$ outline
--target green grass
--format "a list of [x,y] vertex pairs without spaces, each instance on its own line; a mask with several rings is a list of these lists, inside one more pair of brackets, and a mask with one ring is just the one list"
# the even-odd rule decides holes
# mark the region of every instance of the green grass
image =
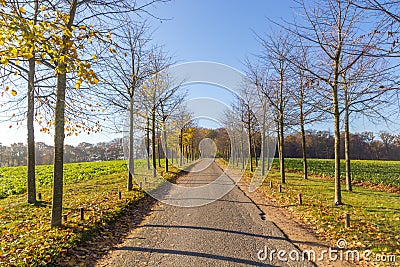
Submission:
[[[120,217],[126,209],[144,198],[146,195],[135,183],[132,191],[126,191],[127,166],[125,161],[71,164],[66,165],[68,183],[64,186],[63,213],[68,215],[68,221],[60,228],[51,228],[50,224],[52,191],[50,186],[43,186],[40,190],[44,199],[36,205],[26,204],[26,194],[12,195],[0,200],[0,266],[40,266],[55,262],[62,255],[66,254],[67,249],[72,248],[92,235],[97,234],[99,229],[108,225]],[[151,171],[148,171],[144,160],[137,160],[135,164],[135,175],[141,179],[151,176]],[[171,167],[170,173],[164,175],[168,180],[177,176],[178,172],[177,168]],[[85,221],[81,222],[79,216],[79,207],[85,207]],[[51,170],[49,166],[38,167],[43,173],[41,177],[48,177],[44,170]],[[118,191],[122,191],[122,200],[118,199]],[[18,168],[11,168],[12,172],[17,173]],[[157,187],[156,183],[150,187]]]
[[[351,171],[353,180],[359,182],[368,182],[379,185],[387,185],[396,187],[400,187],[400,161],[384,161],[362,160],[351,160]],[[334,160],[330,159],[308,159],[309,174],[323,175],[334,177]],[[303,171],[303,164],[302,159],[292,158],[287,158],[285,161],[285,168],[289,170]],[[345,163],[342,159],[341,164],[341,177],[345,178]],[[278,167],[279,163],[275,158],[273,165],[274,166]]]
[[[100,176],[123,172],[127,169],[126,161],[106,161],[104,162],[95,162],[73,163],[64,165],[64,182],[67,184],[71,184],[95,178]],[[27,166],[22,166],[20,167],[6,167],[0,168],[0,199],[8,196],[21,194],[26,192],[27,180],[26,176],[27,174]],[[36,166],[36,178],[37,188],[41,189],[50,187],[52,183],[53,171],[53,165],[42,165],[40,166]]]
[[[262,189],[266,195],[275,199],[282,205],[289,206],[296,214],[300,220],[318,228],[317,232],[327,240],[337,240],[343,237],[355,247],[362,247],[369,248],[376,252],[381,252],[394,251],[400,247],[400,195],[398,194],[376,191],[355,185],[353,194],[343,190],[342,195],[344,205],[337,206],[333,205],[334,201],[334,183],[329,181],[318,178],[310,178],[306,182],[301,175],[291,173],[287,173],[287,182],[283,187],[284,193],[279,193],[276,186],[280,181],[280,176],[278,170],[272,170],[268,175],[267,180],[272,180],[275,185],[272,190],[267,183],[263,184]],[[351,216],[351,228],[347,229],[344,226],[344,216],[345,212],[349,212]],[[300,192],[303,197],[303,201],[304,205],[298,205],[298,195]]]

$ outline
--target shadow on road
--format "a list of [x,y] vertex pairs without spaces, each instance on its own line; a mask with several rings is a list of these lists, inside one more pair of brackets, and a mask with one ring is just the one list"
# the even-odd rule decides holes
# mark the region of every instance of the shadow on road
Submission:
[[275,265],[262,264],[259,262],[243,259],[231,257],[205,253],[198,252],[188,251],[177,250],[165,249],[145,248],[141,247],[123,247],[118,250],[132,251],[143,252],[156,253],[165,254],[180,255],[198,257],[212,259],[220,260],[221,261],[237,263],[241,264],[245,264],[249,266],[273,266]]

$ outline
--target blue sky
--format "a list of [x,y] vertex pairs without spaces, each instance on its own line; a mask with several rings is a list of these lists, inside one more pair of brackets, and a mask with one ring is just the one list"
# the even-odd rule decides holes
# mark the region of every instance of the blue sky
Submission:
[[[293,1],[287,0],[253,0],[249,1],[241,0],[173,0],[169,3],[161,4],[150,11],[156,16],[165,19],[162,23],[155,19],[150,19],[154,31],[153,36],[154,43],[164,46],[165,50],[171,54],[177,62],[202,61],[211,61],[221,63],[243,71],[244,67],[242,63],[246,56],[260,51],[261,47],[255,37],[254,32],[261,34],[270,32],[273,25],[269,20],[278,21],[282,18],[290,19],[293,15],[291,7],[295,5]],[[201,85],[195,85],[189,91],[189,97],[212,97],[225,103],[230,95],[215,86]],[[26,131],[24,127],[9,129],[7,124],[0,123],[0,143],[7,144],[18,142],[26,143]],[[89,136],[85,134],[78,137],[66,137],[66,143],[74,145],[84,141],[94,143],[102,141],[107,141],[121,136],[105,132]],[[374,126],[365,120],[359,120],[351,131],[359,131],[369,130],[379,132],[379,127]],[[49,144],[53,144],[53,137],[49,135],[43,135],[36,130],[36,140],[45,142]],[[330,124],[314,125],[313,128],[329,130]],[[398,128],[390,130],[397,132]]]
[[253,31],[258,33],[269,32],[271,25],[267,18],[276,21],[283,17],[290,18],[293,10],[289,9],[293,2],[288,0],[273,1],[271,0],[254,0],[250,1],[238,0],[173,0],[171,3],[159,6],[153,13],[162,18],[171,18],[171,20],[160,23],[155,21],[153,24],[156,30],[152,37],[157,43],[164,44],[167,51],[174,55],[177,60],[188,61],[213,61],[225,64],[238,69],[243,69],[242,62],[245,56],[260,50],[260,46],[256,40]]

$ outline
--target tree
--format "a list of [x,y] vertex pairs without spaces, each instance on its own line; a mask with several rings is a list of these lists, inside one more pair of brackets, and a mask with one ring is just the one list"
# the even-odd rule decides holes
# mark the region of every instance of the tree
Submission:
[[153,75],[142,85],[140,92],[141,96],[140,97],[146,113],[143,117],[150,118],[151,123],[150,127],[151,137],[151,142],[153,173],[153,177],[156,177],[156,172],[157,168],[156,159],[157,121],[157,117],[160,107],[160,103],[164,103],[171,97],[172,97],[179,87],[172,85],[171,81],[170,81],[166,70],[170,65],[171,60],[163,51],[154,49],[155,52],[149,56],[149,61],[150,67],[153,71]]
[[248,152],[250,173],[254,171],[253,162],[253,154],[256,158],[256,152],[253,145],[254,139],[255,129],[257,125],[257,119],[253,109],[255,108],[254,104],[254,100],[251,96],[253,95],[250,92],[248,84],[245,88],[243,88],[241,96],[236,96],[236,105],[233,106],[233,110],[235,110],[240,119],[242,125],[245,129],[247,134],[247,138],[246,143],[248,143]]
[[[99,81],[95,73],[88,62],[80,58],[77,50],[82,44],[78,45],[78,41],[84,41],[91,43],[93,38],[101,39],[102,36],[98,30],[91,29],[92,27],[85,25],[92,19],[97,19],[102,16],[116,14],[137,12],[142,11],[147,7],[159,1],[156,0],[139,6],[134,2],[128,4],[122,1],[111,4],[100,1],[84,1],[72,0],[69,5],[59,8],[68,11],[64,13],[56,12],[58,25],[62,31],[62,35],[53,35],[55,47],[49,51],[56,66],[55,68],[57,84],[56,89],[55,125],[54,146],[54,166],[53,189],[52,217],[51,222],[52,226],[61,226],[63,183],[63,159],[64,135],[65,98],[67,86],[67,73],[76,73],[78,77],[75,88],[79,89],[84,80],[90,84],[97,84]],[[93,7],[92,14],[87,14],[76,23],[74,23],[76,16],[86,12],[84,7],[88,5]],[[85,35],[74,36],[73,30],[86,30]],[[82,13],[80,12],[79,8],[82,8]],[[94,7],[99,7],[98,11]],[[94,59],[97,57],[92,55]]]
[[[40,32],[41,28],[38,24],[38,18],[40,13],[38,0],[32,2],[9,1],[1,3],[0,15],[4,23],[1,25],[3,38],[1,38],[0,45],[5,47],[2,52],[1,63],[6,64],[11,63],[12,68],[17,72],[22,70],[27,76],[27,144],[27,199],[28,203],[36,203],[35,159],[34,120],[35,98],[35,84],[36,54],[38,47],[37,43],[44,36]],[[20,59],[28,61],[28,68],[25,68],[18,63]],[[6,52],[7,50],[12,52]]]
[[173,81],[169,81],[166,85],[168,87],[174,87],[168,90],[165,90],[164,94],[159,98],[158,113],[160,118],[162,134],[163,143],[164,147],[165,163],[165,172],[169,171],[168,151],[167,128],[167,121],[175,110],[179,112],[178,108],[182,103],[187,93],[183,91],[179,91],[181,85],[177,84],[173,85]]
[[362,9],[357,8],[352,5],[350,1],[332,0],[321,2],[313,2],[313,6],[307,5],[304,0],[300,4],[306,20],[304,25],[295,25],[295,30],[290,31],[304,40],[310,48],[310,52],[320,59],[314,61],[310,69],[301,64],[300,67],[319,81],[323,82],[330,88],[331,100],[331,111],[333,115],[334,123],[334,131],[335,143],[334,147],[335,157],[335,198],[334,203],[338,205],[342,204],[340,177],[340,104],[341,74],[347,70],[352,68],[357,61],[365,55],[372,45],[376,37],[375,33],[369,34],[365,34],[361,31],[359,26],[362,22],[364,13]]
[[[262,61],[258,64],[248,64],[248,77],[259,91],[264,95],[274,112],[278,133],[278,147],[280,167],[281,183],[285,183],[286,181],[285,175],[284,150],[284,128],[290,120],[290,116],[288,112],[288,105],[290,100],[289,87],[289,75],[290,69],[289,60],[290,54],[293,47],[287,34],[281,35],[271,35],[264,39],[260,37],[258,38],[263,46],[263,52],[260,57]],[[259,66],[264,65],[263,68]]]
[[[298,63],[290,65],[293,71],[294,84],[298,86],[293,86],[293,90],[289,91],[297,105],[299,118],[298,121],[300,127],[301,139],[301,147],[303,162],[303,175],[304,179],[308,179],[307,149],[305,125],[318,121],[323,121],[325,118],[323,109],[322,108],[324,99],[318,95],[319,85],[308,75],[306,71],[300,67]],[[302,40],[299,38],[297,50],[294,48],[291,61],[300,61],[302,66],[306,66],[306,68],[310,68],[308,61],[311,59],[307,47],[302,44]]]
[[392,78],[388,75],[384,58],[375,58],[364,56],[354,64],[352,68],[345,70],[341,75],[341,86],[343,90],[343,107],[342,111],[344,118],[344,148],[346,167],[346,190],[352,192],[351,165],[351,160],[350,156],[351,152],[350,141],[350,115],[354,113],[360,114],[375,121],[379,120],[387,121],[383,113],[390,102],[384,98],[391,97],[387,94],[393,90],[388,83]]
[[134,121],[135,113],[139,112],[137,107],[135,107],[135,94],[142,84],[154,74],[154,71],[149,68],[149,57],[151,54],[150,48],[147,47],[150,39],[147,35],[148,28],[145,22],[137,24],[127,18],[127,22],[120,28],[120,32],[116,34],[117,36],[116,52],[107,63],[109,72],[106,84],[113,91],[107,91],[105,98],[108,101],[118,109],[124,111],[128,110],[129,114],[129,139],[128,162],[129,166],[128,170],[127,189],[132,190],[133,185],[134,163]]

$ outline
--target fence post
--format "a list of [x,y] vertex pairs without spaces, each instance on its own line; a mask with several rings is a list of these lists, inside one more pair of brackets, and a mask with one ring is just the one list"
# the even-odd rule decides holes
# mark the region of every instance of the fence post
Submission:
[[350,227],[350,215],[347,211],[345,214],[345,227],[348,228]]
[[303,203],[302,199],[302,195],[300,192],[298,195],[299,204],[302,205]]
[[84,208],[82,207],[78,210],[80,210],[80,218],[83,222],[84,218]]

